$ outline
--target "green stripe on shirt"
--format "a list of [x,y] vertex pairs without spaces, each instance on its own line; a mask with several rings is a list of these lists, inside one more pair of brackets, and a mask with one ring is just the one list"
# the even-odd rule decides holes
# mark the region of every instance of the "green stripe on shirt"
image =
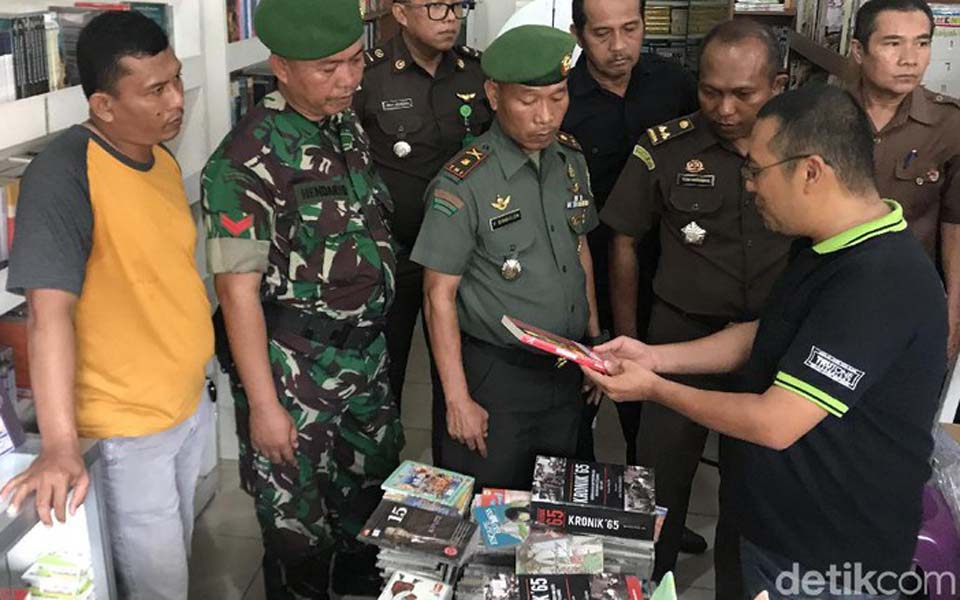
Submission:
[[813,402],[831,414],[837,417],[842,417],[850,409],[847,405],[819,389],[787,373],[781,371],[776,376],[774,384],[804,397]]

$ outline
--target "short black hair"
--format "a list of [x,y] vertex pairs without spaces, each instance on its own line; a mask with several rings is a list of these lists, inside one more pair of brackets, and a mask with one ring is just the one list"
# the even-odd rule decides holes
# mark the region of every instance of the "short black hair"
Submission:
[[[821,83],[812,83],[798,89],[781,94],[769,100],[758,113],[758,119],[777,118],[778,130],[770,142],[770,149],[780,159],[805,155],[819,155],[832,167],[841,183],[853,194],[866,194],[877,191],[874,176],[874,143],[868,118],[849,93],[837,87]],[[796,169],[796,162],[785,165],[786,169]]]
[[930,33],[932,37],[934,30],[934,18],[930,6],[923,0],[872,0],[861,6],[856,15],[853,38],[861,43],[865,53],[868,49],[868,41],[876,29],[876,19],[881,12],[888,11],[908,12],[917,11],[923,12],[927,17],[930,23]]
[[779,39],[772,29],[768,26],[749,18],[736,18],[716,25],[705,37],[700,48],[699,65],[703,64],[703,58],[710,44],[714,42],[728,45],[735,44],[751,39],[760,41],[765,48],[767,61],[767,74],[771,82],[781,71],[781,60]]
[[169,40],[162,28],[149,18],[136,11],[107,11],[91,20],[82,30],[77,41],[77,62],[83,91],[88,99],[96,92],[113,92],[116,82],[125,74],[120,63],[124,57],[153,57],[169,48]]
[[[586,25],[586,17],[584,5],[586,0],[572,0],[572,18],[574,27],[578,34],[582,34]],[[646,0],[640,0],[640,11],[641,19],[644,19]],[[595,0],[601,2],[604,0]]]

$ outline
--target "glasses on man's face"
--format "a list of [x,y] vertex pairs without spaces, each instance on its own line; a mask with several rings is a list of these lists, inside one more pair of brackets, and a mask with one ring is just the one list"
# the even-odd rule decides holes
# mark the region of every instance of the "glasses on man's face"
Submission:
[[764,171],[773,167],[779,166],[792,161],[808,158],[815,155],[811,154],[803,154],[789,157],[769,165],[760,166],[755,163],[749,162],[745,163],[740,169],[741,175],[744,180],[752,182],[756,180],[759,175]]
[[464,1],[451,3],[437,2],[433,2],[422,4],[417,4],[407,1],[397,3],[413,8],[425,8],[429,19],[435,21],[442,21],[448,18],[448,15],[452,12],[457,20],[461,20],[465,19],[470,11],[476,4],[472,1]]

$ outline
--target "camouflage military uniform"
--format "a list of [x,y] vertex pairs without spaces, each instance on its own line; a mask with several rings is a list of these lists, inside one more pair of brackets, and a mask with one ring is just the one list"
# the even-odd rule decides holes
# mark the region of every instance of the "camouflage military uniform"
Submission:
[[[261,295],[268,321],[268,353],[280,403],[289,411],[298,428],[297,466],[274,465],[250,446],[249,403],[234,376],[242,487],[254,496],[265,547],[265,578],[271,599],[321,596],[304,581],[328,559],[330,550],[357,550],[356,534],[379,499],[379,484],[396,466],[404,435],[388,389],[386,341],[381,329],[394,293],[395,255],[384,214],[391,206],[386,188],[373,171],[365,136],[351,109],[316,124],[287,106],[281,94],[275,92],[249,113],[210,158],[203,175],[203,206],[211,273],[264,272]],[[368,333],[361,347],[310,338],[310,334],[270,326],[269,308],[276,305],[343,323],[348,333]]]

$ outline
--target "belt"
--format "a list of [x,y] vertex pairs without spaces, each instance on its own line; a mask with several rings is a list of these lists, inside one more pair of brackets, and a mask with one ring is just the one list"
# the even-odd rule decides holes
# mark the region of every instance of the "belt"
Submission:
[[506,363],[516,367],[540,370],[553,370],[559,368],[558,362],[560,358],[550,354],[533,352],[518,348],[498,346],[471,336],[465,333],[461,333],[462,343],[467,344],[485,353],[496,357]]
[[274,302],[263,304],[264,315],[268,332],[272,335],[278,333],[292,334],[310,341],[344,349],[360,350],[370,345],[384,330],[385,318],[373,320],[370,324],[359,326],[356,321],[345,321],[332,319],[327,316],[312,314]]
[[749,321],[753,318],[716,316],[691,313],[687,312],[657,296],[655,301],[672,312],[690,321],[704,326],[710,329],[718,331],[723,329],[731,323]]

